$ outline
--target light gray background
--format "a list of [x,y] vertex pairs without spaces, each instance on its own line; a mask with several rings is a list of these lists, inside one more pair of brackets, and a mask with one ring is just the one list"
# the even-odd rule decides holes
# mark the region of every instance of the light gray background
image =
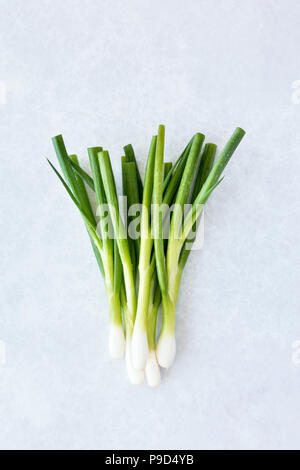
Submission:
[[[1,211],[1,294],[0,339],[6,343],[6,365],[0,365],[0,447],[4,449],[85,449],[90,448],[151,449],[264,449],[299,448],[300,406],[300,355],[291,345],[300,338],[299,268],[300,132],[300,105],[291,84],[300,78],[300,3],[295,0],[134,1],[56,0],[1,0],[0,34],[2,101],[0,105]],[[206,235],[204,250],[193,254],[184,274],[178,308],[178,356],[173,368],[164,373],[160,389],[135,388],[128,383],[123,362],[111,362],[107,352],[107,310],[104,289],[81,219],[44,159],[55,159],[50,137],[62,132],[70,152],[77,153],[86,167],[87,163],[86,147],[99,144],[109,147],[120,185],[119,159],[124,143],[133,142],[139,160],[144,164],[149,140],[160,122],[166,124],[167,157],[173,160],[193,132],[200,130],[221,147],[238,124],[248,132],[227,170],[224,182],[208,203],[205,222]]]

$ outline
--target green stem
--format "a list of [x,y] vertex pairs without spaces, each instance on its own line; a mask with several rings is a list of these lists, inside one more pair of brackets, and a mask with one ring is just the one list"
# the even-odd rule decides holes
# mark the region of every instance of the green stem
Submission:
[[192,144],[190,152],[188,157],[179,188],[176,196],[173,215],[170,230],[170,239],[178,238],[178,236],[182,228],[183,212],[184,206],[186,203],[191,190],[192,185],[195,171],[204,139],[204,134],[197,133],[194,138]]
[[[126,182],[126,191],[128,207],[128,211],[133,206],[140,208],[139,193],[138,181],[136,176],[137,174],[136,166],[135,162],[125,162],[123,164]],[[136,225],[139,220],[138,216],[134,215],[128,215],[129,226],[128,228],[130,232],[130,227],[135,224],[134,231],[138,233],[138,229]],[[139,256],[140,246],[140,236],[134,238],[129,236],[134,243],[136,260]]]
[[125,154],[127,163],[128,162],[134,162],[135,164],[136,176],[138,189],[139,197],[139,202],[143,201],[142,200],[143,194],[143,186],[137,162],[133,148],[131,144],[127,145],[123,147]]
[[[198,195],[204,184],[213,166],[215,156],[217,148],[215,144],[209,143],[205,145],[203,153],[201,157],[200,163],[192,195],[191,202],[193,203]],[[201,217],[199,217],[194,224],[192,230],[191,236],[189,236],[185,243],[180,255],[179,263],[179,267],[181,271],[183,270],[188,258],[191,251],[192,244],[195,242],[196,236]]]
[[114,180],[109,156],[108,152],[105,151],[98,154],[102,178],[108,204],[108,208],[110,215],[119,252],[123,267],[124,280],[126,292],[126,296],[130,318],[130,322],[133,326],[136,313],[136,296],[134,276],[131,258],[125,228],[121,219],[120,215]]
[[[126,213],[124,214],[125,218],[125,226],[126,232],[128,235],[128,218],[129,220],[128,213],[128,192],[125,168],[126,162],[126,157],[122,155],[121,159],[122,175],[122,184],[123,196],[127,198],[127,202]],[[134,241],[129,236],[128,238],[128,242],[131,259],[133,268],[134,275],[136,278],[136,268],[137,262],[135,246]]]
[[147,334],[148,340],[149,350],[155,350],[156,346],[156,329],[157,317],[159,308],[161,301],[161,295],[159,286],[157,282],[157,276],[154,275],[152,278],[150,291],[150,295],[147,322]]
[[94,182],[90,175],[83,170],[76,160],[72,159],[70,155],[72,166],[76,172],[82,179],[93,191],[95,190],[94,186]]
[[222,173],[240,142],[245,134],[244,130],[240,128],[236,128],[234,132],[224,148],[202,187],[191,208],[185,218],[183,232],[176,249],[181,251],[183,245],[190,233],[195,222],[202,213],[204,205],[215,188],[219,185],[223,178],[219,179]]
[[150,223],[151,200],[154,174],[155,156],[157,140],[157,136],[154,136],[151,142],[147,162],[145,177],[142,208],[141,221],[141,239],[139,263],[139,285],[137,311],[137,320],[142,328],[146,330],[147,315],[149,299],[149,293],[152,274],[150,270],[150,261],[152,246]]
[[156,264],[157,273],[161,290],[164,293],[167,289],[167,281],[165,261],[163,237],[163,216],[161,209],[163,198],[163,176],[164,154],[164,147],[165,129],[163,125],[160,125],[158,131],[155,160],[154,175],[153,202],[154,205],[153,210],[153,232],[155,252]]
[[160,335],[171,334],[175,334],[176,314],[176,305],[177,301],[171,300],[169,296],[165,295],[162,299],[163,317],[162,329]]
[[120,294],[115,292],[114,291],[111,287],[111,284],[107,285],[106,286],[106,292],[108,301],[109,311],[110,322],[115,325],[122,326],[122,320],[121,307]]
[[[96,219],[94,215],[88,195],[85,186],[84,181],[80,175],[80,173],[79,172],[76,176],[77,183],[81,193],[89,214],[95,225],[96,225]],[[104,278],[104,270],[100,252],[99,251],[96,246],[90,233],[88,228],[87,226],[87,230],[90,240],[94,253],[95,257],[101,273]],[[70,155],[69,157],[72,163],[76,164],[79,168],[81,168],[78,163],[78,159],[76,155]]]

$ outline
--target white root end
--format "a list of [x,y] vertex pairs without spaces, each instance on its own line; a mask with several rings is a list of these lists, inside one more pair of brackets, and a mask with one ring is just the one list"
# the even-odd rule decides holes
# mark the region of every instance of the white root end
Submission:
[[150,387],[156,387],[160,385],[161,381],[161,376],[159,366],[157,361],[156,354],[155,350],[150,350],[149,353],[145,371],[147,382]]
[[133,367],[138,370],[144,370],[146,366],[148,354],[148,348],[147,333],[140,328],[137,324],[134,328],[132,338],[131,350]]
[[161,367],[168,368],[171,366],[175,358],[176,352],[176,344],[175,335],[171,333],[163,333],[160,337],[157,345],[156,354],[158,362]]
[[120,359],[124,356],[125,348],[125,337],[122,325],[112,324],[110,325],[109,338],[109,350],[110,356],[114,359]]
[[126,353],[125,357],[126,361],[126,367],[128,376],[131,383],[135,385],[142,385],[144,381],[144,378],[145,374],[144,370],[137,370],[133,367],[132,360],[132,353],[131,349],[132,341],[131,337],[127,336],[126,341]]

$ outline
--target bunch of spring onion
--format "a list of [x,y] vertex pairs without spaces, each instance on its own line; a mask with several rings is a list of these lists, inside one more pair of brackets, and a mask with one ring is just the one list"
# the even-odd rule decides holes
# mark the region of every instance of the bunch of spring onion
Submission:
[[[160,366],[166,368],[172,366],[176,351],[175,330],[177,301],[182,273],[194,242],[204,205],[215,188],[219,185],[223,171],[245,133],[240,127],[236,129],[215,163],[216,145],[211,143],[204,144],[204,134],[196,133],[190,140],[174,164],[164,161],[165,128],[160,124],[157,134],[151,140],[143,183],[132,145],[126,145],[121,159],[122,171],[123,194],[127,199],[127,209],[122,217],[114,176],[108,151],[100,147],[88,148],[91,176],[82,169],[78,162],[77,156],[68,154],[62,136],[58,135],[52,139],[63,176],[50,164],[80,212],[86,227],[95,256],[104,280],[108,303],[110,327],[109,336],[109,350],[112,357],[118,359],[125,354],[127,373],[132,384],[143,384],[145,375],[149,386],[157,386],[160,382]],[[86,184],[95,192],[96,210],[89,199]],[[161,305],[163,316],[161,331],[157,331],[157,316]],[[183,210],[189,202],[189,211]]]

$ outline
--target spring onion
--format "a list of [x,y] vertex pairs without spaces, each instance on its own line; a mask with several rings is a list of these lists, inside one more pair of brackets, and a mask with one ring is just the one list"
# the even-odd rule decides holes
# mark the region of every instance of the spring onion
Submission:
[[[91,176],[80,166],[77,156],[68,154],[62,136],[58,135],[52,139],[62,174],[47,160],[82,216],[104,282],[109,312],[109,331],[108,348],[111,356],[117,360],[124,356],[128,376],[132,384],[143,384],[145,376],[150,387],[157,387],[161,382],[160,367],[169,368],[172,364],[176,354],[175,328],[176,322],[176,309],[182,274],[194,243],[204,205],[213,191],[222,182],[222,173],[245,133],[240,127],[236,129],[215,164],[216,144],[206,143],[202,152],[205,136],[200,133],[194,134],[174,164],[164,161],[165,127],[160,125],[150,144],[143,183],[132,144],[124,145],[124,154],[121,158],[123,194],[127,199],[127,208],[122,218],[109,152],[100,146],[88,148]],[[86,190],[86,185],[94,191],[96,203],[95,211]],[[163,317],[161,331],[157,332],[157,315],[162,305]],[[184,210],[189,202],[189,211]]]

